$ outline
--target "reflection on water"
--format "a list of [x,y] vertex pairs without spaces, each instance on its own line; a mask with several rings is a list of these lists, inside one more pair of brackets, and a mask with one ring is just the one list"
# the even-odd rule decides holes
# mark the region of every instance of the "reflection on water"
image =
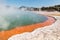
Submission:
[[[3,17],[0,17],[0,30],[5,30],[13,28],[17,26],[21,26],[34,24],[37,23],[41,23],[47,20],[47,17],[45,16],[36,14],[32,12],[14,12],[16,13],[11,13],[3,16]],[[2,22],[2,18],[4,19]],[[3,26],[3,24],[4,24],[4,25]],[[5,25],[6,25],[6,26],[5,27]]]

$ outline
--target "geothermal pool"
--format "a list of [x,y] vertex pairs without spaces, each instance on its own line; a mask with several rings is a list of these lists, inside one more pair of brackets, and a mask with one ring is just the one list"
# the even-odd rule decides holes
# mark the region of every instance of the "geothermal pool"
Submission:
[[0,30],[5,30],[9,29],[14,28],[17,26],[22,26],[34,24],[39,23],[45,22],[45,21],[49,19],[47,17],[43,15],[39,15],[32,12],[18,12],[16,13],[7,14],[5,15],[0,17]]
[[54,23],[55,21],[55,19],[53,17],[47,16],[41,14],[37,14],[32,12],[28,12],[22,11],[24,12],[17,11],[19,12],[10,13],[3,15],[0,16],[0,37],[2,40],[6,40],[11,36],[17,34],[19,34],[25,32],[30,32],[36,29],[37,28],[38,28],[50,25]]
[[17,34],[10,37],[8,40],[60,40],[60,16],[53,16],[56,18],[56,22],[51,25],[43,27],[44,28],[38,28],[35,30],[31,32],[26,32],[21,34]]

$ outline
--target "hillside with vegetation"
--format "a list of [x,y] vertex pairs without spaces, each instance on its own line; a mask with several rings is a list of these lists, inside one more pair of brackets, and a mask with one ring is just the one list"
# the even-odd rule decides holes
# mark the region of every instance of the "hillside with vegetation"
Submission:
[[56,6],[45,7],[41,7],[41,10],[44,11],[59,11],[60,13],[60,5],[54,5]]

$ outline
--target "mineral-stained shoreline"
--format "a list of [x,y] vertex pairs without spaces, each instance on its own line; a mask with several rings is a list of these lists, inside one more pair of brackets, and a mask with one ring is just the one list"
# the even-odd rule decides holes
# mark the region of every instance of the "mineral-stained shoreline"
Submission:
[[20,34],[19,34],[14,35],[8,39],[9,40],[60,40],[60,16],[52,16],[55,17],[57,19],[56,22],[49,26],[43,27],[44,28],[39,28],[31,32],[27,32]]

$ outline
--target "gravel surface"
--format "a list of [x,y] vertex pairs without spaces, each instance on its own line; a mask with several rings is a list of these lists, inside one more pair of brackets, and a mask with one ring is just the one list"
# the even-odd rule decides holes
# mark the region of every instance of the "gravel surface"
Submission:
[[13,36],[8,39],[9,40],[60,40],[60,16],[53,16],[57,19],[56,22],[51,25],[41,28],[39,28],[31,32],[27,32],[20,34],[13,35]]

